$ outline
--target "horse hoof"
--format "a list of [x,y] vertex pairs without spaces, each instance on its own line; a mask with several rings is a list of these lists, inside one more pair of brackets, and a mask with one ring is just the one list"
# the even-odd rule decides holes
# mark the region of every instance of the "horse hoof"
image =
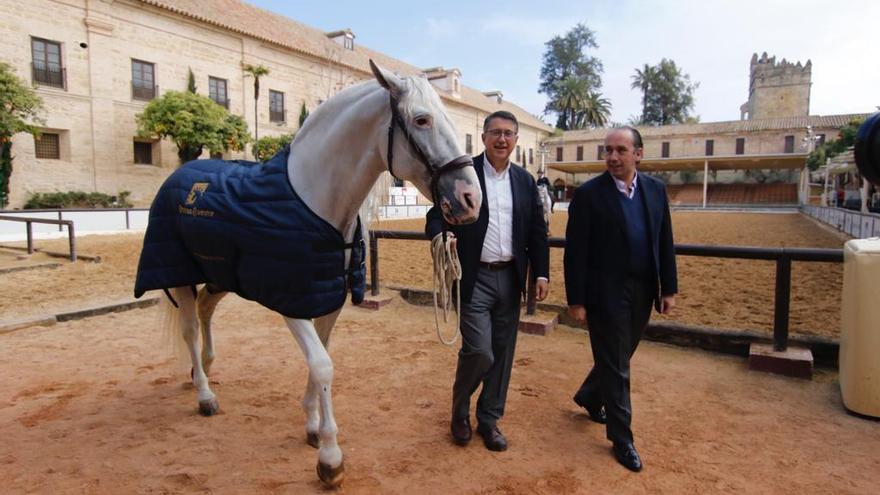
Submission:
[[334,468],[327,466],[319,461],[317,468],[317,473],[321,481],[328,487],[336,487],[340,485],[344,478],[344,463],[340,461],[340,465]]
[[320,441],[319,437],[317,433],[307,432],[307,444],[312,447],[316,449],[320,447]]
[[219,410],[219,404],[216,398],[199,402],[199,413],[203,416],[209,417],[215,415]]

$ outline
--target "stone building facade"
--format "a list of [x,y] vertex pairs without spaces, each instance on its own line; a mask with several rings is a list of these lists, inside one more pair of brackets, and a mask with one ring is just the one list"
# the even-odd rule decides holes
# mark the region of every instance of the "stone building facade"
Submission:
[[[328,34],[238,0],[30,0],[26,5],[10,0],[0,0],[0,30],[6,43],[0,46],[0,59],[10,64],[25,83],[34,85],[44,104],[44,138],[37,142],[27,134],[16,134],[13,143],[14,164],[9,207],[20,207],[31,192],[83,190],[113,194],[128,190],[135,205],[147,206],[164,178],[179,165],[174,142],[137,139],[135,117],[151,99],[169,90],[186,90],[189,70],[194,74],[198,93],[211,97],[245,119],[252,133],[255,119],[253,79],[243,70],[246,65],[265,65],[271,73],[261,78],[257,111],[260,137],[297,131],[301,105],[311,110],[342,89],[371,77],[368,60],[401,74],[429,76],[458,129],[461,146],[474,154],[483,150],[480,136],[483,119],[494,110],[509,110],[521,120],[518,160],[536,172],[536,149],[553,129],[515,104],[504,100],[498,91],[482,92],[464,85],[461,71],[436,67],[423,70],[357,44],[354,31],[346,29]],[[246,153],[227,153],[226,158],[252,158]]]
[[[804,64],[776,60],[765,53],[759,58],[755,53],[751,59],[749,101],[741,107],[741,120],[733,121],[657,126],[638,126],[644,141],[644,158],[639,168],[644,171],[667,172],[667,180],[674,184],[686,180],[707,181],[710,174],[713,182],[736,182],[746,180],[744,170],[791,170],[795,172],[784,174],[792,181],[800,180],[800,171],[804,168],[806,157],[814,144],[837,138],[841,128],[857,118],[864,118],[869,114],[809,115],[811,61]],[[603,151],[604,139],[609,129],[601,128],[566,132],[546,140],[548,175],[555,186],[557,197],[564,200],[574,187],[605,170]]]

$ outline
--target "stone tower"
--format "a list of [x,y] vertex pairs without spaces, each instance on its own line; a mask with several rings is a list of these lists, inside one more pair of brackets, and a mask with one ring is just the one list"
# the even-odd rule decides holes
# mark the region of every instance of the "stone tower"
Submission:
[[741,106],[741,119],[757,119],[781,117],[802,116],[809,115],[810,90],[811,86],[811,63],[809,59],[804,66],[799,61],[795,64],[782,59],[778,64],[775,57],[769,57],[765,51],[759,59],[757,54],[753,54],[750,65],[750,75],[749,98],[747,102]]

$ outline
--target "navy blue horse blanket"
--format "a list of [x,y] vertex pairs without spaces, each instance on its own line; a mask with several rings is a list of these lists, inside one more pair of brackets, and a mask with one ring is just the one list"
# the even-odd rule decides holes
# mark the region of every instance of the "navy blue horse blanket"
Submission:
[[[314,318],[330,313],[343,306],[348,291],[356,305],[363,300],[365,285],[364,243],[359,219],[353,244],[346,244],[340,232],[309,209],[292,188],[287,175],[288,147],[265,163],[198,160],[187,163],[170,175],[159,190],[150,209],[148,225],[140,258],[134,292],[136,298],[150,290],[209,283],[224,291],[230,291],[292,318]],[[349,267],[345,266],[344,249],[352,248]]]

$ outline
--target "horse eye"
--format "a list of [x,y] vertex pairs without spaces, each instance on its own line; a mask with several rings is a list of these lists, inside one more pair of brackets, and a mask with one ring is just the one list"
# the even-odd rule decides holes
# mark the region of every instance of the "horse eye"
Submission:
[[427,128],[431,126],[431,118],[427,116],[420,116],[415,118],[414,122],[417,127],[423,128]]

